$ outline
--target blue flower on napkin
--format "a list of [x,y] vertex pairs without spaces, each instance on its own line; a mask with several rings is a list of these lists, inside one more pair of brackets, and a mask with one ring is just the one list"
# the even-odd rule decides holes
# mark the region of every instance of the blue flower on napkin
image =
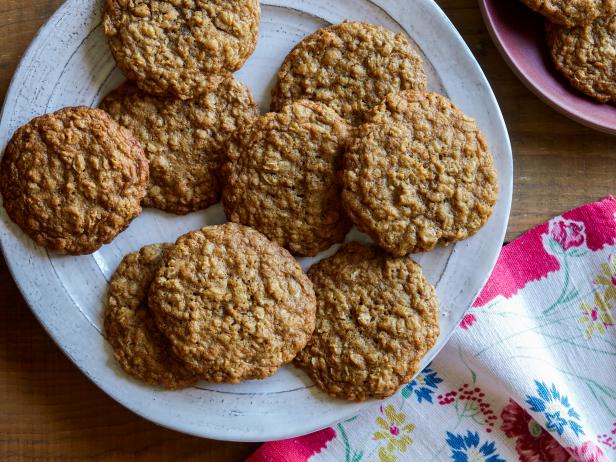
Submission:
[[585,434],[579,423],[580,416],[570,404],[568,397],[560,393],[553,383],[550,388],[543,382],[535,380],[536,391],[538,396],[527,395],[526,401],[529,405],[531,411],[543,414],[546,420],[546,429],[561,435],[568,426],[576,436]]
[[506,462],[496,451],[495,443],[491,441],[487,441],[480,445],[480,438],[478,433],[467,431],[466,435],[447,432],[447,443],[452,450],[452,460],[455,462],[469,462],[473,461],[490,462]]
[[404,398],[407,399],[412,395],[413,391],[417,397],[417,402],[420,403],[424,400],[430,403],[433,403],[432,396],[438,388],[438,384],[444,380],[439,378],[436,371],[432,370],[429,364],[424,370],[420,372],[414,380],[409,383],[402,389],[401,393]]

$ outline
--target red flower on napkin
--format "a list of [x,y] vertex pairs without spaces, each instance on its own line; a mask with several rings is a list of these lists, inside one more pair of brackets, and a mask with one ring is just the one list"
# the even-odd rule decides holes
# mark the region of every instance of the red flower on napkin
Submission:
[[501,430],[510,438],[516,438],[516,443],[515,448],[521,462],[566,462],[570,460],[570,454],[546,431],[520,406],[514,400],[509,400],[509,402],[502,411],[501,416],[502,421]]
[[470,313],[465,314],[465,315],[460,323],[460,327],[465,330],[467,330],[474,324],[477,319],[475,315]]
[[603,200],[574,209],[564,214],[554,222],[550,231],[550,223],[545,223],[532,229],[517,239],[515,246],[504,246],[492,276],[475,302],[474,307],[483,307],[498,295],[510,298],[528,283],[543,278],[551,272],[560,270],[560,264],[557,258],[546,251],[543,240],[544,235],[549,235],[566,251],[572,247],[581,246],[584,242],[590,251],[600,250],[606,245],[613,245],[616,241],[616,227],[615,225],[616,199],[610,196]]
[[609,460],[602,450],[591,441],[585,441],[582,445],[578,447],[570,448],[571,454],[580,462],[609,462]]
[[554,240],[560,244],[565,252],[571,248],[581,246],[584,242],[585,239],[583,223],[569,222],[563,220],[559,220],[554,222],[553,221],[551,235]]

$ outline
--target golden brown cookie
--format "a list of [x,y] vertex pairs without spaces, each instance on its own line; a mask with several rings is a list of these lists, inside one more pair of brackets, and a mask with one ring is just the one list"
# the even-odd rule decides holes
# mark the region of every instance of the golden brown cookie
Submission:
[[378,103],[390,92],[408,89],[426,89],[427,81],[421,57],[416,53],[406,37],[381,27],[367,23],[346,21],[340,24],[318,30],[298,44],[285,59],[278,73],[278,80],[272,91],[271,110],[278,111],[292,100],[308,99],[325,103],[354,125],[362,122],[364,113]]
[[547,24],[548,43],[555,66],[569,81],[576,88],[584,93],[601,102],[616,102],[616,15],[597,19],[589,25],[569,28],[555,25]]
[[337,176],[345,143],[350,135],[350,126],[331,109],[320,103],[304,100],[300,100],[283,108],[280,113],[268,113],[240,131],[235,137],[227,152],[228,161],[222,169],[226,180],[223,192],[223,205],[229,220],[253,227],[297,255],[311,256],[343,240],[351,225],[342,210],[340,199],[340,186]]
[[147,295],[150,284],[161,262],[163,253],[170,248],[171,244],[156,244],[143,247],[140,251],[126,255],[116,270],[109,284],[107,307],[105,313],[105,334],[113,349],[114,356],[126,372],[132,376],[148,383],[170,389],[175,389],[190,386],[198,380],[197,376],[186,368],[182,361],[173,354],[168,341],[160,332],[147,306]]
[[248,88],[229,75],[219,86],[189,101],[183,101],[175,97],[153,96],[139,90],[134,84],[127,82],[105,98],[100,107],[106,111],[123,126],[131,130],[142,143],[150,163],[150,179],[148,192],[143,202],[144,206],[158,208],[172,213],[183,214],[205,208],[219,201],[222,186],[218,175],[223,156],[221,150],[230,136],[237,128],[245,125],[258,116],[258,109]]
[[236,383],[246,379],[262,379],[271,375],[284,364],[292,360],[307,342],[314,328],[315,316],[315,300],[312,285],[294,258],[286,251],[255,230],[233,223],[207,227],[180,237],[172,249],[167,253],[150,289],[149,302],[161,330],[170,340],[175,353],[193,370],[210,382]]
[[375,247],[369,247],[353,242],[344,246],[334,255],[312,266],[307,274],[313,283],[317,301],[316,327],[310,342],[296,357],[295,364],[307,372],[320,389],[333,396],[356,401],[390,396],[402,385],[408,382],[418,370],[421,359],[434,344],[439,334],[438,303],[434,288],[424,277],[420,266],[409,257],[390,257]]
[[238,70],[252,53],[256,46],[260,16],[259,0],[106,0],[104,8],[103,25],[114,58],[119,67],[129,79],[136,81],[141,89],[152,94],[173,93],[183,99],[189,99],[216,86],[216,81],[208,78],[209,75]]
[[148,181],[148,163],[141,145],[130,132],[116,123],[104,111],[82,107],[73,107],[38,117],[17,130],[8,144],[2,160],[0,172],[0,187],[6,211],[13,221],[38,244],[63,254],[84,254],[93,252],[104,244],[113,240],[141,211],[140,203],[145,194]]
[[616,12],[616,0],[521,0],[530,8],[540,13],[552,23],[559,24],[571,27],[577,25],[589,24],[597,18],[611,15]]
[[465,115],[446,98],[438,94],[406,91],[389,95],[372,113],[370,122],[358,128],[345,154],[342,200],[348,214],[360,230],[370,235],[378,245],[394,255],[402,256],[410,252],[428,251],[439,243],[444,244],[464,239],[479,230],[490,216],[498,194],[497,177],[492,158],[485,141],[474,120]]

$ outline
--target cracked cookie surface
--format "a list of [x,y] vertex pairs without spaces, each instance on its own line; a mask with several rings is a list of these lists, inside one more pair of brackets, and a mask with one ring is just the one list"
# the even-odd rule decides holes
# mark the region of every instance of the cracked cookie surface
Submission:
[[104,321],[105,335],[112,347],[115,358],[129,375],[153,385],[161,386],[168,389],[175,389],[189,386],[197,382],[197,376],[186,367],[172,352],[169,342],[160,332],[147,306],[147,295],[150,284],[161,262],[163,253],[170,248],[171,244],[155,244],[146,246],[138,251],[126,255],[116,270],[109,283],[108,298]]
[[253,229],[232,223],[206,227],[180,237],[165,256],[150,288],[149,303],[160,329],[170,340],[174,351],[191,369],[210,382],[236,383],[248,379],[262,379],[271,375],[284,364],[291,361],[307,342],[314,328],[315,316],[315,298],[311,283],[295,259],[284,249]]
[[318,30],[298,44],[285,59],[278,73],[277,81],[272,91],[271,111],[278,111],[292,100],[307,99],[325,103],[355,126],[362,122],[364,114],[391,92],[408,89],[422,90],[428,86],[421,58],[404,35],[395,33],[385,28],[367,23],[346,21],[345,22]]
[[310,342],[296,357],[295,364],[304,370],[322,390],[335,397],[359,401],[390,396],[402,385],[408,382],[418,370],[421,359],[434,344],[439,334],[438,303],[434,288],[426,280],[420,267],[409,257],[396,258],[387,255],[379,249],[353,242],[344,246],[334,255],[317,263],[309,269],[308,274],[313,283],[317,301],[316,327]]
[[148,163],[140,143],[129,131],[119,125],[104,111],[85,107],[72,107],[38,117],[18,129],[9,142],[2,159],[0,174],[0,187],[5,209],[13,221],[38,244],[62,254],[81,254],[92,253],[127,227],[132,220],[141,213],[141,201],[145,194],[148,181]]
[[438,244],[445,245],[468,237],[478,231],[490,217],[498,192],[497,178],[492,156],[482,135],[472,118],[465,115],[446,98],[435,93],[406,91],[389,95],[371,114],[370,122],[358,128],[345,153],[342,177],[343,184],[342,201],[348,214],[360,230],[370,235],[380,247],[395,255],[431,250]]
[[238,70],[252,53],[256,46],[260,16],[259,0],[106,0],[104,8],[103,25],[113,56],[118,66],[130,80],[136,81],[141,89],[152,94],[172,93],[183,99],[188,99],[217,85],[215,79],[207,79],[208,75]]
[[127,82],[104,98],[100,106],[122,125],[130,130],[142,143],[150,163],[150,176],[148,192],[142,204],[146,207],[154,207],[174,214],[184,214],[209,207],[219,201],[222,187],[219,176],[219,171],[223,158],[222,150],[231,134],[239,127],[246,125],[258,116],[258,109],[249,89],[229,74],[217,87],[189,101],[167,96],[157,97],[139,90],[133,83]]
[[311,256],[343,240],[351,225],[341,207],[338,173],[345,144],[352,128],[330,108],[320,103],[303,100],[286,106],[278,113],[265,114],[236,134],[227,152],[228,161],[223,168],[226,183],[223,192],[223,205],[229,220],[253,227],[296,255]]
[[616,0],[521,0],[530,8],[546,17],[550,22],[571,27],[571,26],[589,24],[597,18],[611,15],[616,12]]
[[616,15],[597,19],[589,25],[569,28],[551,24],[547,24],[548,43],[555,66],[568,80],[578,90],[601,102],[616,102]]

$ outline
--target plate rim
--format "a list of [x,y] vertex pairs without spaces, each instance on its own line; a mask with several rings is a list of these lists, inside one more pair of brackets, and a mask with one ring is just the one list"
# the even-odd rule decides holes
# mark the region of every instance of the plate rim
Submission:
[[[229,436],[228,431],[222,433],[211,427],[197,428],[193,425],[182,425],[181,421],[168,421],[145,409],[141,409],[128,400],[124,400],[116,391],[113,385],[92,375],[81,365],[82,361],[74,357],[69,350],[68,345],[55,335],[51,328],[40,316],[41,307],[23,279],[16,277],[20,272],[16,261],[7,258],[8,242],[3,235],[11,233],[4,222],[0,220],[0,245],[9,271],[29,308],[43,328],[68,359],[101,390],[115,401],[141,417],[162,427],[199,437],[238,442],[258,442],[282,439],[298,436],[298,431],[277,431],[266,433],[241,435],[241,430]],[[503,225],[499,235],[495,236],[494,241],[504,243],[511,210],[513,191],[513,157],[510,139],[502,112],[489,82],[474,55],[456,28],[440,7],[435,0],[419,0],[426,5],[429,5],[437,17],[451,33],[451,37],[464,53],[464,58],[470,65],[486,91],[486,95],[496,109],[498,132],[498,138],[506,149],[502,153],[507,171],[499,175],[499,201],[503,201]],[[67,0],[55,11],[38,30],[22,56],[11,78],[0,114],[0,128],[6,115],[9,101],[14,98],[17,87],[17,78],[38,47],[42,36],[57,18],[61,17],[75,0]],[[332,422],[326,422],[316,427],[304,428],[301,434],[307,434],[336,424],[357,414],[354,409],[363,409],[378,401],[372,400],[348,408],[350,412],[340,413],[340,418]],[[481,286],[476,292],[473,299],[477,297],[490,276],[501,252],[496,252],[488,266],[492,269],[484,276]],[[456,329],[452,329],[444,338],[443,346],[451,336]],[[381,8],[381,0],[368,0]],[[2,206],[1,214],[7,219],[6,212]],[[463,318],[465,312],[461,312],[458,322]],[[439,352],[434,352],[430,355],[434,357]],[[7,142],[11,137],[7,132]]]
[[536,96],[544,103],[562,115],[582,125],[609,135],[616,135],[616,124],[612,126],[601,124],[588,119],[581,115],[572,108],[554,98],[547,95],[541,88],[539,84],[530,79],[518,65],[508,50],[503,44],[500,35],[493,22],[487,6],[488,0],[478,0],[479,7],[482,15],[483,21],[487,29],[492,40],[504,61],[517,78]]

